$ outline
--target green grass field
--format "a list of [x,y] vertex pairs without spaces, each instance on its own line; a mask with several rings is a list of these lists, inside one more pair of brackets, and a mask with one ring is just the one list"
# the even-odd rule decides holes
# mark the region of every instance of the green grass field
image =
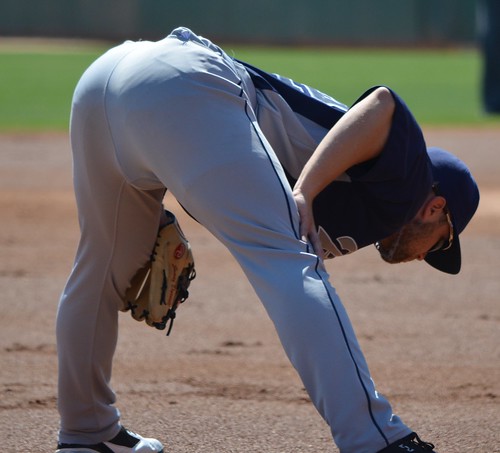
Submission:
[[[381,84],[388,85],[403,97],[420,123],[426,125],[469,125],[490,124],[494,119],[484,117],[481,112],[480,95],[481,60],[477,50],[374,50],[254,48],[226,45],[225,49],[232,55],[269,71],[279,73],[315,87],[331,95],[343,103],[350,104],[369,86]],[[68,125],[71,97],[75,85],[86,67],[105,50],[106,46],[82,47],[51,46],[31,48],[23,47],[9,48],[5,44],[0,49],[0,131],[66,130]]]

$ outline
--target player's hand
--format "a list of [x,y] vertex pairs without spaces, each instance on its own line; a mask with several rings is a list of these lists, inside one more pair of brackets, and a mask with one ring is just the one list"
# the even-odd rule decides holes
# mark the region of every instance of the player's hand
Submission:
[[296,188],[293,191],[293,196],[297,205],[300,219],[300,231],[301,239],[305,242],[310,242],[315,252],[320,259],[323,259],[323,250],[314,219],[312,205],[312,200],[310,200],[300,189]]

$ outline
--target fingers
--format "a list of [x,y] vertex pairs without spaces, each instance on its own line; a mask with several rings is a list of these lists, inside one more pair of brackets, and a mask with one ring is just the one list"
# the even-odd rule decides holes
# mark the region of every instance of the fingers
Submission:
[[321,259],[323,259],[323,248],[319,236],[317,229],[314,222],[309,222],[306,227],[301,220],[301,239],[305,242],[309,242],[312,246],[315,254]]
[[308,237],[317,256],[322,260],[324,259],[324,254],[322,245],[316,228],[309,233]]
[[309,242],[312,246],[315,253],[321,259],[323,259],[323,250],[315,224],[313,215],[312,204],[308,202],[302,193],[295,191],[294,196],[297,206],[300,219],[300,231],[301,239],[305,242]]

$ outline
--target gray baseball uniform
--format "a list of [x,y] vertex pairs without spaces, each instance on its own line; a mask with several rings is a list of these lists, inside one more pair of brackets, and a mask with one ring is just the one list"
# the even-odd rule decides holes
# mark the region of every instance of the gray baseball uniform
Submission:
[[[59,366],[59,407],[61,418],[61,442],[95,443],[112,437],[118,432],[119,414],[110,384],[112,361],[117,339],[117,319],[122,297],[132,275],[149,258],[159,226],[165,187],[203,225],[228,248],[242,268],[273,321],[285,351],[298,372],[314,404],[332,430],[334,440],[342,452],[371,453],[412,432],[393,412],[387,400],[377,392],[350,322],[320,260],[300,238],[298,214],[287,177],[264,132],[265,115],[258,121],[255,111],[273,100],[261,95],[244,67],[215,45],[182,27],[160,42],[127,42],[107,52],[86,71],[75,90],[71,121],[71,140],[74,157],[74,180],[81,232],[75,263],[60,301],[57,323]],[[324,131],[309,132],[304,122],[295,122],[295,133],[314,149]]]

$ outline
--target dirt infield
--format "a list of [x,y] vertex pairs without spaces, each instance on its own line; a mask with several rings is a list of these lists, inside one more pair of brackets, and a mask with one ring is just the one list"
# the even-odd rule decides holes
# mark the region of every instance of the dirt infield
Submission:
[[[383,263],[372,248],[326,263],[332,279],[350,314],[379,391],[390,399],[396,412],[424,438],[436,444],[439,453],[500,452],[500,180],[500,128],[468,130],[426,129],[428,143],[452,149],[470,166],[482,189],[482,201],[477,215],[463,236],[464,270],[456,277],[442,274],[419,262],[394,267]],[[270,321],[233,259],[210,235],[180,211],[174,200],[167,198],[167,206],[178,214],[194,249],[198,273],[188,301],[179,312],[171,338],[132,320],[127,313],[120,316],[121,331],[115,363],[113,379],[124,424],[146,435],[159,437],[172,453],[284,453],[335,452],[328,429],[310,403],[304,389],[282,351]],[[78,229],[71,183],[71,161],[67,135],[0,135],[0,282],[1,286],[0,349],[0,446],[2,453],[53,452],[58,428],[56,405],[56,355],[54,321],[58,297],[71,266],[78,237]]]

